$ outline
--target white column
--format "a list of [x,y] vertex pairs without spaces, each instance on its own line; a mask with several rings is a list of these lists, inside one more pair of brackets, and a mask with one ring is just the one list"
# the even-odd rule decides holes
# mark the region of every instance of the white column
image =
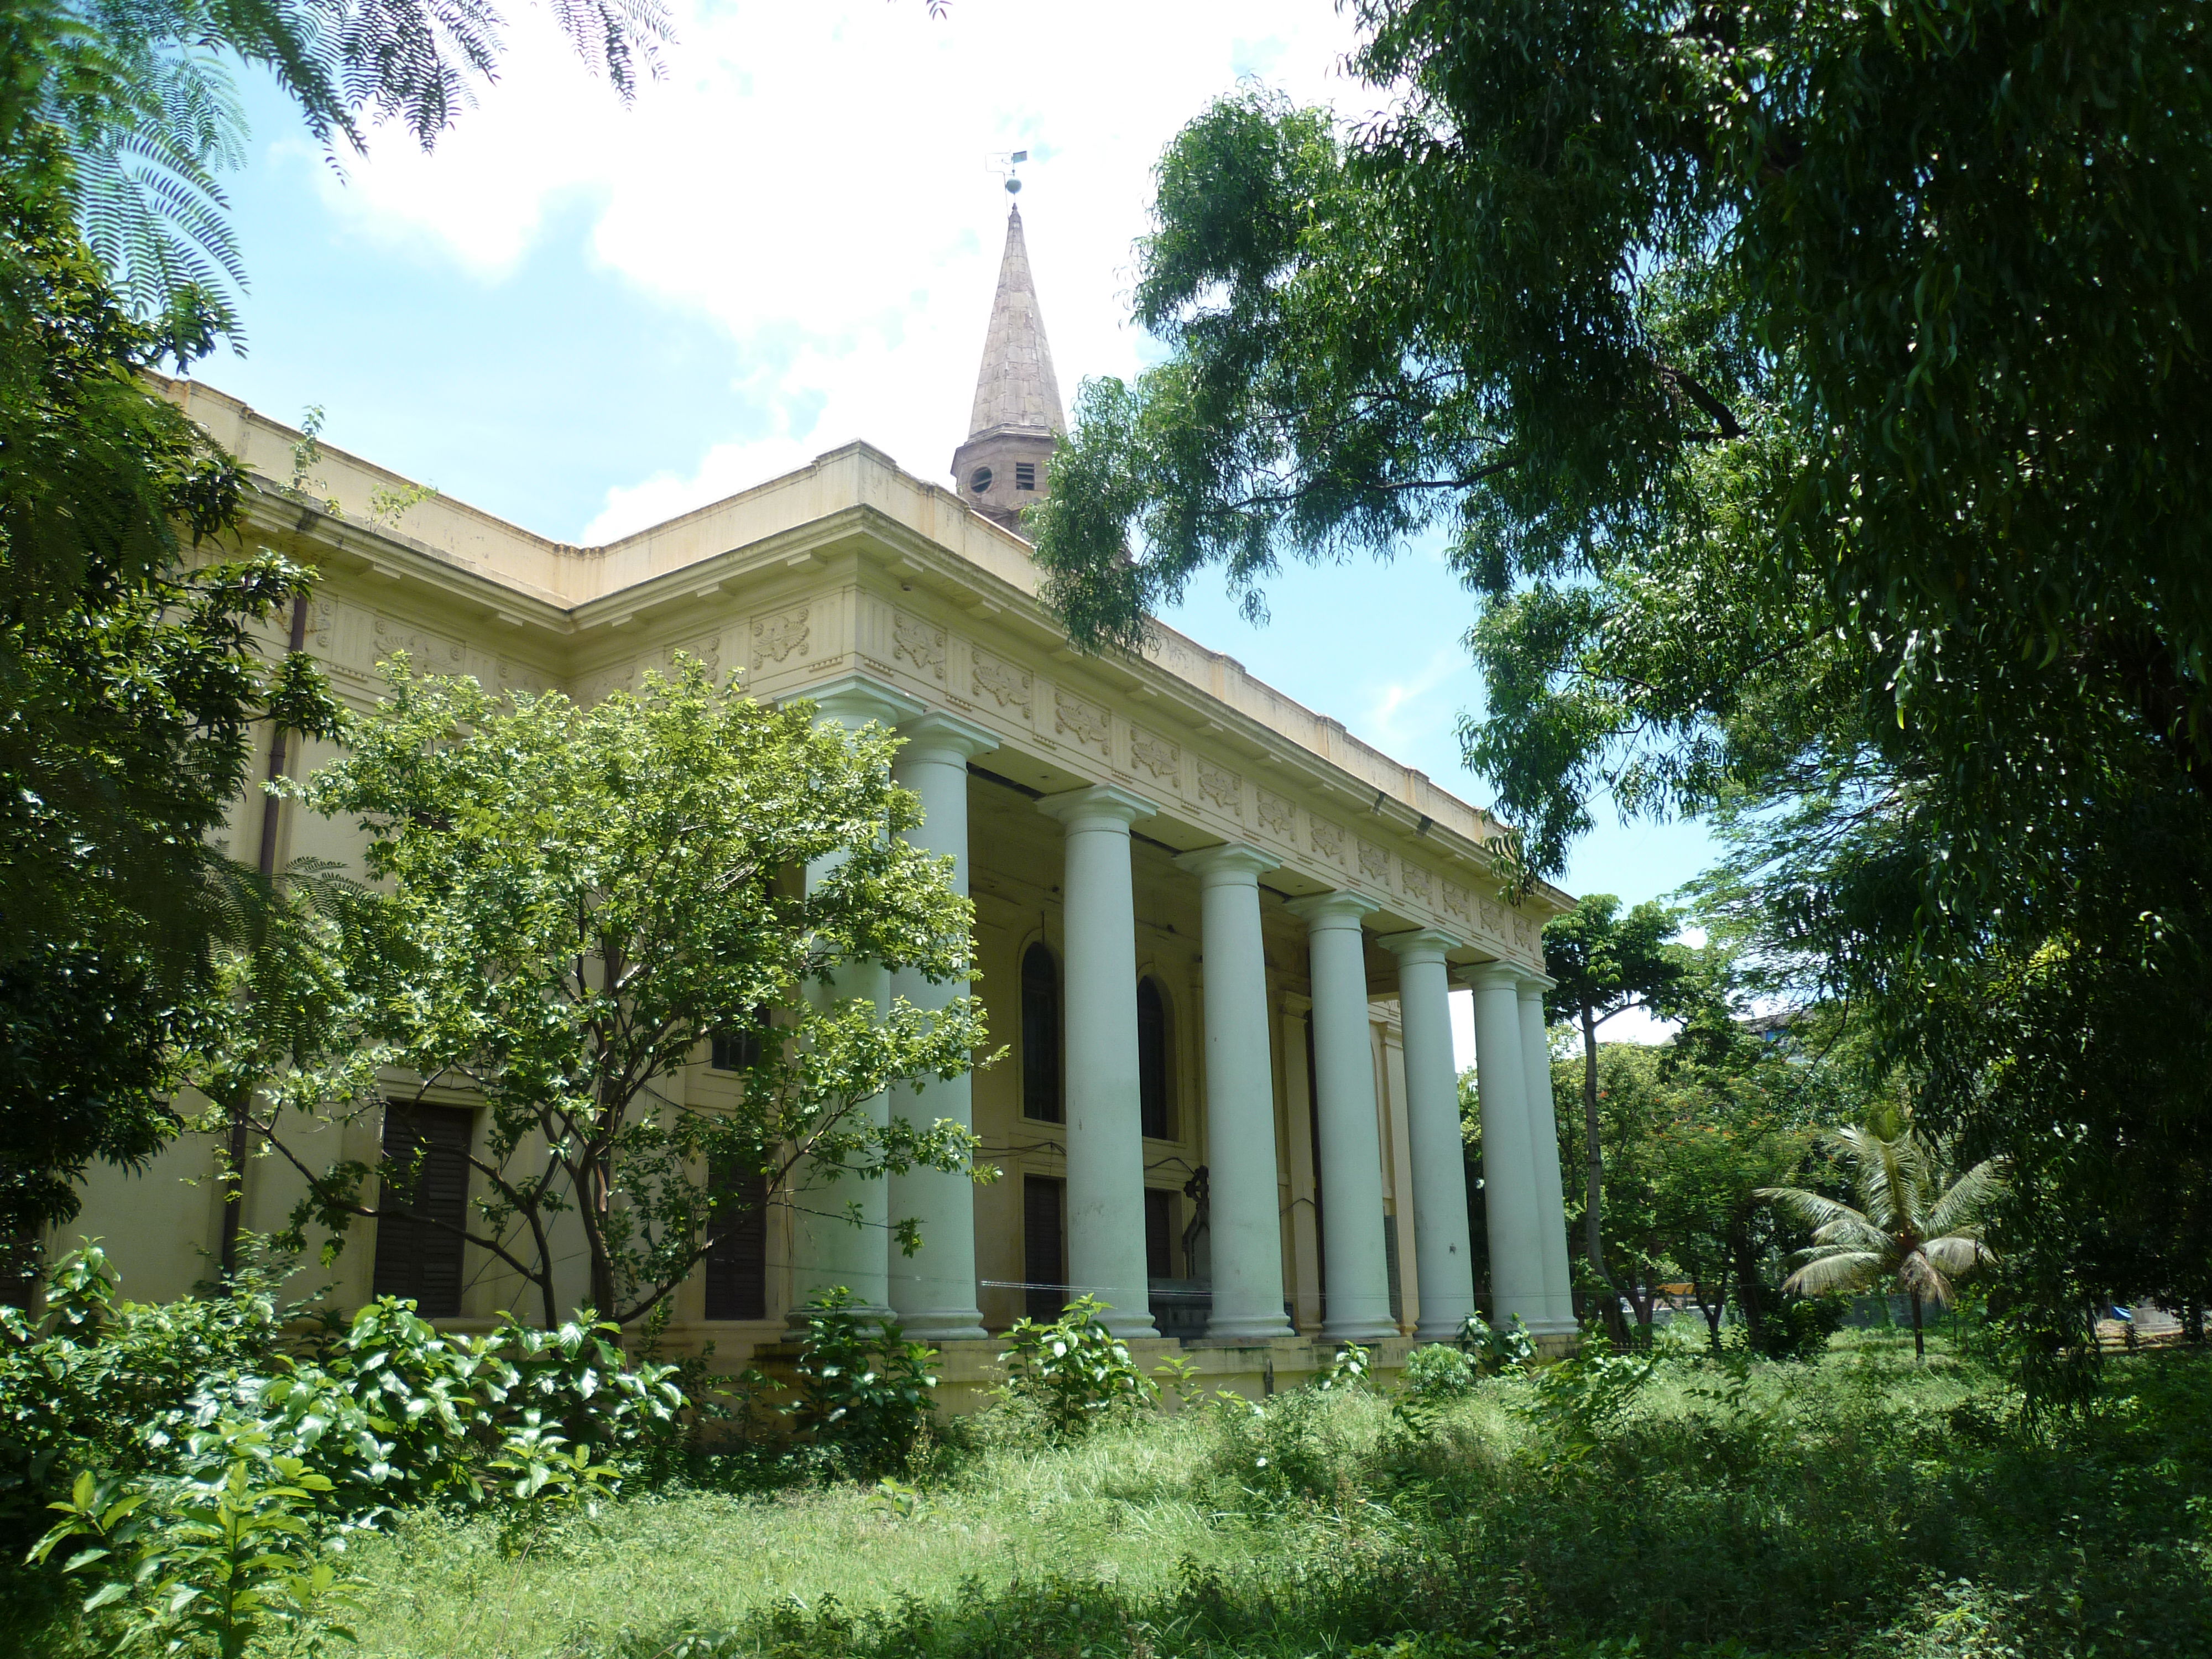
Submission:
[[1374,1341],[1399,1334],[1389,1309],[1377,1115],[1361,918],[1377,906],[1352,892],[1333,892],[1297,901],[1290,908],[1307,921],[1314,1006],[1315,1079],[1321,1156],[1322,1223],[1325,1286],[1324,1335],[1340,1340]]
[[1153,804],[1113,787],[1097,786],[1043,799],[1037,808],[1062,823],[1066,838],[1063,887],[1067,1251],[1072,1286],[1110,1305],[1108,1328],[1123,1338],[1158,1335],[1149,1309],[1137,1027],[1133,896],[1129,824],[1158,811]]
[[[885,1182],[847,1176],[832,1182],[810,1165],[802,1170],[791,1197],[794,1210],[792,1306],[787,1318],[794,1329],[803,1324],[805,1303],[819,1290],[842,1285],[851,1291],[862,1310],[880,1317],[890,1313],[886,1265],[890,1243]],[[921,705],[864,677],[854,676],[803,695],[817,703],[818,719],[855,732],[872,722],[889,726],[921,712]],[[828,982],[809,993],[826,1003],[864,997],[882,1009],[889,1001],[889,973],[878,963],[849,963],[835,969]],[[810,891],[836,868],[844,855],[834,854],[809,864],[805,877]],[[879,1095],[861,1109],[878,1127],[888,1122],[888,1102]],[[854,1225],[848,1207],[858,1204],[860,1225]]]
[[1385,937],[1381,942],[1398,957],[1413,1199],[1413,1227],[1420,1315],[1417,1335],[1425,1341],[1455,1340],[1476,1306],[1468,1230],[1464,1149],[1449,1003],[1449,986],[1445,953],[1455,942],[1439,932],[1426,929]]
[[1502,962],[1480,965],[1472,974],[1493,1321],[1499,1325],[1516,1316],[1533,1331],[1547,1316],[1527,1097],[1528,1075],[1522,1054],[1517,971]]
[[1196,872],[1201,883],[1204,1005],[1212,1280],[1209,1338],[1240,1340],[1291,1335],[1284,1311],[1281,1237],[1265,962],[1256,876],[1279,861],[1249,848],[1231,844],[1182,855],[1177,861]]
[[1522,1049],[1525,1071],[1535,1210],[1547,1319],[1543,1327],[1530,1322],[1531,1329],[1551,1334],[1571,1334],[1578,1328],[1574,1309],[1549,1052],[1542,998],[1554,982],[1546,978],[1524,974],[1518,981]]
[[[975,1267],[974,1182],[963,1174],[919,1168],[890,1177],[890,1217],[894,1223],[911,1217],[920,1222],[921,1248],[912,1258],[890,1250],[890,1304],[908,1335],[933,1341],[988,1336],[977,1304]],[[893,768],[896,780],[921,797],[924,822],[907,835],[908,842],[927,853],[955,859],[954,886],[964,896],[969,890],[968,759],[998,748],[998,738],[981,728],[943,713],[931,712],[900,727],[907,742]],[[973,1127],[971,1079],[965,1074],[950,1080],[928,1078],[917,1089],[895,1091],[891,1109],[903,1120],[926,1128],[942,1120]],[[939,1011],[972,988],[963,983],[933,983],[909,969],[892,975],[891,994],[925,1011]]]

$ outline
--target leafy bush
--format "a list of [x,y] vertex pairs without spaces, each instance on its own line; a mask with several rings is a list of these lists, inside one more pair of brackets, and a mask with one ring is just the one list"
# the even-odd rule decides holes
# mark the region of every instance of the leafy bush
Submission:
[[1492,1327],[1479,1313],[1469,1315],[1462,1329],[1461,1345],[1473,1354],[1485,1375],[1525,1368],[1534,1362],[1537,1352],[1534,1341],[1517,1314],[1503,1327]]
[[1631,1405],[1662,1362],[1660,1354],[1615,1354],[1601,1334],[1591,1333],[1574,1355],[1533,1374],[1531,1392],[1517,1408],[1541,1429],[1556,1450],[1570,1461],[1579,1461],[1617,1431]]
[[1840,1328],[1848,1312],[1848,1303],[1838,1297],[1790,1297],[1763,1317],[1753,1345],[1757,1352],[1770,1359],[1800,1362],[1816,1361],[1826,1351],[1831,1336]]
[[1346,1392],[1316,1386],[1287,1391],[1260,1402],[1218,1395],[1211,1411],[1214,1437],[1203,1462],[1200,1484],[1219,1508],[1259,1516],[1277,1515],[1304,1504],[1323,1502],[1336,1492],[1343,1472],[1344,1448],[1333,1429]]
[[925,1343],[906,1341],[897,1324],[853,1311],[856,1303],[848,1290],[838,1286],[819,1293],[807,1304],[806,1330],[797,1369],[799,1398],[785,1408],[799,1436],[823,1454],[832,1473],[845,1478],[871,1479],[902,1469],[933,1418],[935,1351]]
[[1102,1424],[1152,1403],[1158,1388],[1132,1360],[1127,1347],[1097,1320],[1109,1308],[1087,1294],[1066,1304],[1059,1321],[1047,1325],[1024,1319],[1008,1332],[1009,1349],[999,1357],[1007,1373],[1000,1391],[1004,1397],[1036,1411],[1048,1438],[1060,1444],[1083,1438]]
[[556,1446],[574,1468],[628,1468],[679,1434],[686,1399],[671,1366],[629,1364],[617,1345],[618,1331],[584,1311],[553,1331],[533,1330],[506,1316],[491,1333],[470,1337],[441,1333],[406,1303],[382,1297],[341,1327],[331,1320],[297,1335],[309,1305],[277,1302],[276,1268],[246,1275],[223,1294],[149,1307],[116,1300],[104,1258],[93,1246],[56,1264],[44,1336],[15,1312],[0,1360],[0,1524],[27,1535],[43,1504],[70,1491],[81,1471],[125,1485],[182,1477],[205,1460],[196,1437],[236,1432],[314,1477],[315,1510],[326,1518],[371,1519],[387,1508],[446,1499],[475,1504],[505,1496],[514,1473],[498,1463]]
[[[44,1563],[62,1543],[84,1540],[63,1569],[98,1581],[83,1605],[88,1613],[116,1606],[127,1616],[118,1649],[151,1646],[172,1654],[210,1647],[220,1659],[239,1659],[258,1635],[326,1624],[328,1613],[353,1606],[349,1590],[314,1538],[314,1505],[332,1484],[296,1458],[273,1452],[266,1432],[228,1421],[189,1437],[186,1479],[131,1489],[116,1477],[79,1474],[68,1498],[52,1506],[64,1514],[30,1553],[33,1563]],[[351,1638],[343,1626],[328,1626],[334,1633]]]
[[1443,1344],[1431,1344],[1414,1349],[1408,1356],[1401,1376],[1401,1386],[1410,1396],[1449,1400],[1473,1391],[1477,1379],[1474,1364],[1462,1350]]

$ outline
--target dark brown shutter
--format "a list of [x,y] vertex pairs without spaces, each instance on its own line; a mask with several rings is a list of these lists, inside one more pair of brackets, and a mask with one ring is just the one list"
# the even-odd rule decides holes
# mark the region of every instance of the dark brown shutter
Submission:
[[1148,1277],[1156,1279],[1174,1279],[1172,1249],[1173,1194],[1163,1189],[1147,1188],[1145,1193],[1145,1220]]
[[385,1159],[380,1207],[373,1277],[374,1293],[414,1300],[423,1317],[456,1317],[461,1313],[465,1241],[459,1230],[467,1223],[470,1169],[467,1160],[473,1115],[464,1109],[388,1107],[381,1138]]
[[1057,1321],[1066,1300],[1064,1241],[1065,1182],[1056,1178],[1030,1175],[1024,1181],[1024,1232],[1026,1316],[1041,1323]]
[[718,1163],[709,1176],[714,1191],[731,1194],[743,1212],[719,1224],[727,1227],[710,1249],[705,1261],[705,1317],[709,1320],[760,1320],[767,1318],[766,1295],[768,1218],[768,1187],[765,1175]]
[[1064,1121],[1061,1095],[1061,1000],[1058,966],[1049,949],[1041,942],[1031,945],[1024,956],[1021,975],[1022,1089],[1024,1116],[1030,1119],[1057,1123]]
[[1169,1139],[1171,1133],[1170,1073],[1165,1000],[1157,981],[1148,976],[1139,980],[1137,990],[1137,1029],[1142,1135],[1157,1139]]

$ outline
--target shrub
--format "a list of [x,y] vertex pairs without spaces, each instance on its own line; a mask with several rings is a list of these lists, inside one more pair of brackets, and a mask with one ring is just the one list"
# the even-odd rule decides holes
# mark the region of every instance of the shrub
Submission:
[[1767,1313],[1760,1322],[1753,1345],[1757,1352],[1769,1359],[1800,1362],[1815,1361],[1826,1352],[1830,1338],[1842,1324],[1849,1309],[1845,1301],[1838,1297],[1790,1297]]
[[851,1291],[838,1286],[819,1293],[807,1304],[806,1330],[797,1369],[799,1398],[785,1409],[799,1434],[823,1454],[832,1473],[846,1478],[871,1479],[902,1470],[933,1417],[935,1350],[925,1343],[906,1341],[898,1325],[857,1312]]
[[1042,1325],[1024,1318],[1008,1331],[1009,1349],[1000,1356],[1007,1375],[1000,1391],[1005,1398],[1035,1410],[1049,1439],[1061,1444],[1085,1437],[1102,1424],[1152,1403],[1158,1388],[1132,1360],[1127,1347],[1097,1320],[1109,1308],[1087,1294],[1066,1304],[1060,1321]]
[[1442,1401],[1471,1393],[1476,1383],[1475,1364],[1462,1350],[1443,1344],[1430,1344],[1413,1350],[1407,1358],[1402,1375],[1402,1387],[1409,1395]]
[[1486,1376],[1526,1367],[1534,1363],[1537,1355],[1534,1340],[1517,1315],[1512,1316],[1505,1326],[1493,1328],[1477,1313],[1469,1315],[1462,1327],[1460,1341]]
[[1332,1431],[1332,1419],[1344,1400],[1343,1390],[1330,1391],[1316,1386],[1287,1391],[1261,1402],[1218,1395],[1211,1412],[1215,1437],[1202,1468],[1201,1483],[1218,1507],[1258,1516],[1276,1515],[1303,1504],[1326,1501],[1338,1488],[1342,1448]]

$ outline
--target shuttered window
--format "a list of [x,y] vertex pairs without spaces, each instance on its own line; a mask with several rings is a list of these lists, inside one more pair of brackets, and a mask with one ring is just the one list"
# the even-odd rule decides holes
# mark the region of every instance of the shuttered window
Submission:
[[1148,1277],[1156,1279],[1174,1279],[1173,1243],[1174,1194],[1163,1189],[1147,1188],[1145,1193],[1145,1220]]
[[725,1229],[711,1247],[705,1261],[705,1318],[718,1321],[763,1320],[768,1316],[766,1301],[768,1216],[768,1187],[765,1175],[718,1162],[710,1173],[711,1186],[719,1194],[728,1194],[732,1207],[720,1212],[715,1225]]
[[1024,1181],[1024,1243],[1026,1316],[1042,1323],[1057,1321],[1066,1301],[1064,1228],[1065,1182],[1056,1178],[1030,1175]]
[[1048,948],[1041,942],[1031,944],[1023,958],[1021,978],[1022,1097],[1024,1117],[1058,1124],[1064,1117],[1061,1093],[1061,998],[1058,965]]
[[1147,1137],[1167,1139],[1172,1133],[1171,1086],[1166,1000],[1156,980],[1147,976],[1139,981],[1137,990],[1138,1052],[1140,1091],[1141,1133]]
[[424,1317],[455,1317],[461,1313],[465,1241],[458,1229],[466,1225],[471,1113],[448,1107],[387,1108],[383,1131],[383,1168],[373,1279],[374,1293],[414,1300]]

